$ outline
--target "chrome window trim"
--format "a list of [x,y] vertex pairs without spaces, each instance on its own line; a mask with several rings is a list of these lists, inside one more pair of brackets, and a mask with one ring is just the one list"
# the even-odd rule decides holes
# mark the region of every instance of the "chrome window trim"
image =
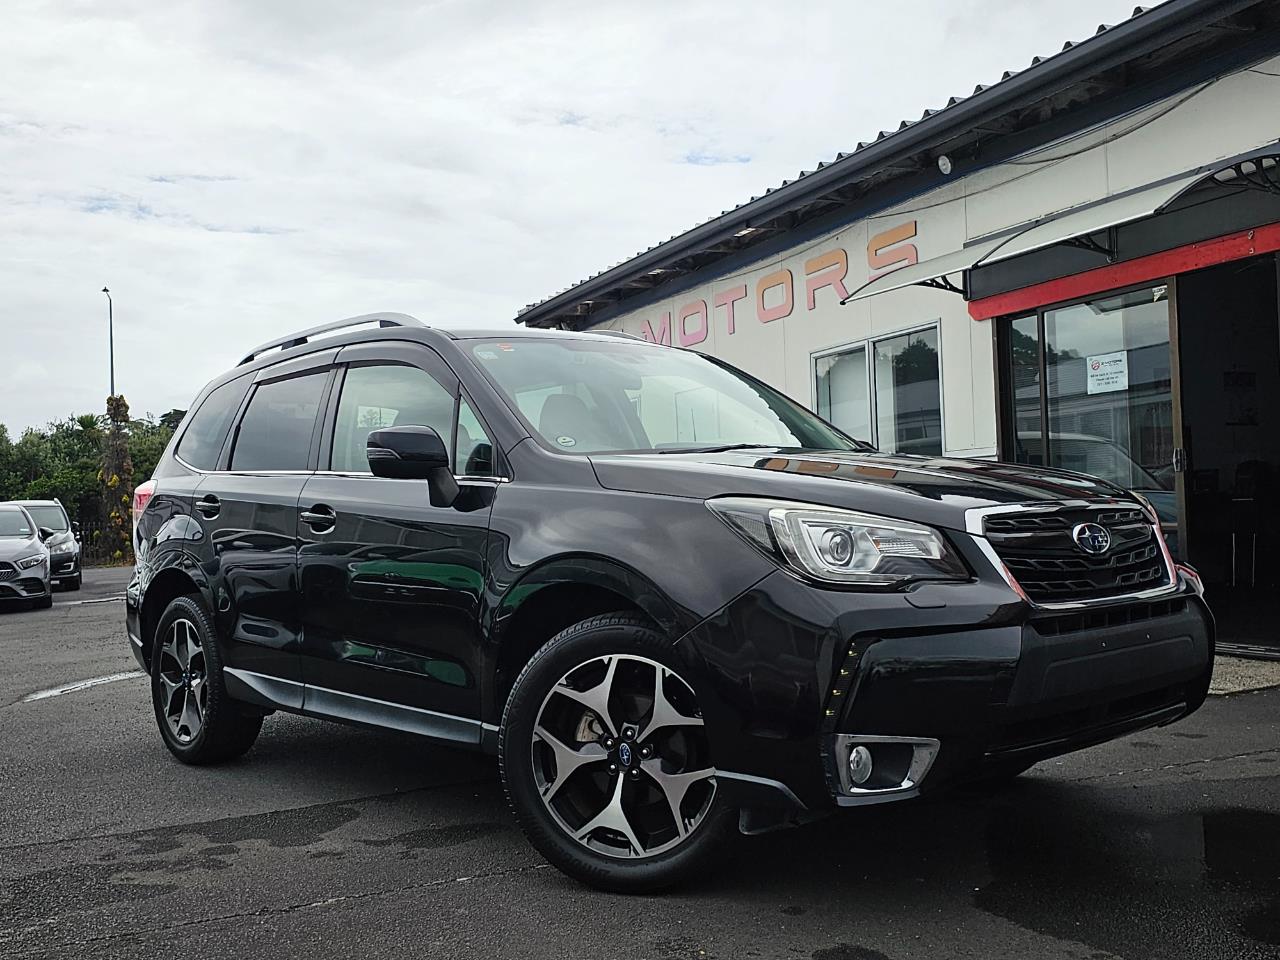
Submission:
[[[1135,500],[1113,498],[1104,500],[1071,500],[1009,504],[990,507],[972,508],[965,511],[965,526],[974,543],[1006,583],[1028,604],[1035,610],[1056,612],[1085,610],[1140,601],[1154,600],[1177,593],[1180,587],[1176,566],[1163,539],[1158,520],[1145,505]],[[1169,584],[1135,592],[1075,601],[1049,602],[1036,602],[1025,595],[1016,578],[1000,558],[985,534],[983,523],[988,516],[1016,513],[1029,513],[1040,514],[1071,510],[1109,510],[1118,508],[1139,509],[1152,525],[1160,543]]]
[[[376,477],[369,471],[296,470],[261,470],[253,471],[205,470],[195,467],[183,460],[175,452],[174,459],[185,468],[197,474],[205,476],[235,476],[240,477],[263,476],[316,476],[345,477],[355,479],[394,480],[398,482],[407,482],[396,478]],[[500,476],[471,476],[454,474],[455,479],[459,482],[510,483],[512,478]]]

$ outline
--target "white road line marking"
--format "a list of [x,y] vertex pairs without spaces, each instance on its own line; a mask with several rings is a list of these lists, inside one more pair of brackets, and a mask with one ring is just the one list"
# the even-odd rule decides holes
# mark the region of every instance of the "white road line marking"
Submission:
[[143,672],[135,670],[83,680],[53,688],[35,692],[23,698],[22,702],[27,703],[59,696],[68,693],[77,692],[94,686],[127,679],[138,678],[146,676]]
[[55,600],[55,605],[74,605],[97,604],[111,602],[123,601],[126,598],[122,595],[112,597],[76,600]]

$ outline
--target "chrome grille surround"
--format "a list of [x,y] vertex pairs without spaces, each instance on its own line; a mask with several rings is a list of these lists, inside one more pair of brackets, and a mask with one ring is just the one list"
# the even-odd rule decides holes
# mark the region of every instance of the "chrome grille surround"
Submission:
[[[1015,591],[1039,608],[1062,610],[1156,598],[1177,591],[1177,578],[1172,559],[1159,532],[1158,521],[1138,502],[1121,499],[1084,499],[1004,505],[966,510],[966,528],[978,546]],[[1099,556],[1090,556],[1074,548],[1071,532],[1077,524],[1086,522],[1104,525],[1112,534],[1112,546]]]

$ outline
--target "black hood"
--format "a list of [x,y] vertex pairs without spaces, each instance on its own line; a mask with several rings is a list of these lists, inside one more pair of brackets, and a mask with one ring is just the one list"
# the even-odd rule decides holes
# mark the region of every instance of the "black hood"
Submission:
[[963,530],[966,509],[1012,503],[1038,503],[1089,498],[1129,497],[1123,490],[1096,478],[1065,472],[990,461],[884,454],[879,452],[759,450],[752,449],[711,453],[685,453],[590,456],[600,483],[609,489],[705,499],[725,495],[765,496],[837,506]]

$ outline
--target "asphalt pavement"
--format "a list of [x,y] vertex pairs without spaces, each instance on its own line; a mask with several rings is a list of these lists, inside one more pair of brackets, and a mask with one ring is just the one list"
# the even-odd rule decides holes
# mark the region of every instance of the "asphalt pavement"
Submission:
[[92,570],[79,594],[59,594],[53,610],[0,613],[0,957],[337,957],[812,958],[822,960],[933,958],[1280,958],[1280,689],[1216,696],[1188,721],[1044,764],[1003,792],[960,791],[926,801],[867,809],[792,830],[734,842],[715,876],[663,897],[625,897],[588,891],[545,866],[513,827],[491,759],[406,737],[276,714],[244,760],[208,770],[182,767],[167,754],[154,727],[146,684],[126,646],[119,599],[129,571]]

